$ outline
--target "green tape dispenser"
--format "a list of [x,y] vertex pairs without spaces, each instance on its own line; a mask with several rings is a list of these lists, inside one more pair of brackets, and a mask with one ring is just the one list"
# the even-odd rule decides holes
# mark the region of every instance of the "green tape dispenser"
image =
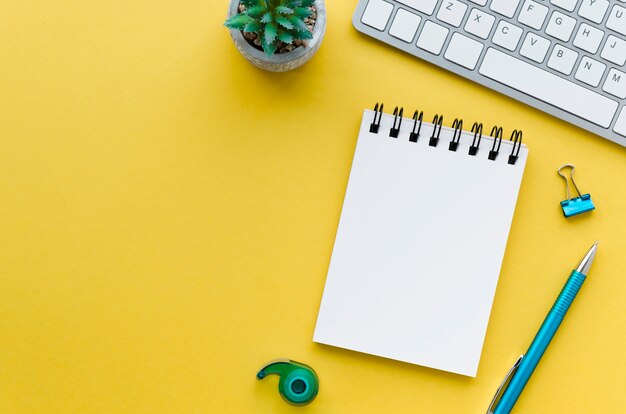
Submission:
[[262,380],[268,375],[276,374],[280,376],[278,387],[281,397],[288,403],[297,406],[301,406],[309,404],[316,396],[319,390],[319,380],[314,370],[307,365],[286,359],[280,359],[269,362],[256,374],[258,380]]

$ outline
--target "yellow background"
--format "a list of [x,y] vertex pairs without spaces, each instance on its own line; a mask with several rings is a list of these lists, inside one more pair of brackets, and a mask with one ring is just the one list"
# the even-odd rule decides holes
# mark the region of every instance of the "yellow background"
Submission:
[[[483,413],[507,368],[528,344],[573,267],[596,238],[602,239],[599,254],[589,279],[516,408],[517,413],[626,413],[626,320],[624,260],[626,249],[626,149],[362,36],[350,24],[356,0],[328,2],[328,33],[317,56],[302,69],[283,74],[264,73],[248,64],[235,49],[224,27],[227,1],[2,1],[0,12],[0,413]],[[473,379],[315,344],[312,337],[363,108],[378,102],[425,110],[428,117],[444,112],[448,126],[454,116],[504,125],[506,131],[522,126],[530,153],[477,378]],[[276,377],[256,382],[254,373],[267,360],[284,356],[313,365],[321,379],[321,392],[314,403],[304,408],[289,407],[278,397]],[[594,196],[596,212],[565,221],[558,205],[565,191],[555,169],[566,162],[577,164],[578,185]]]

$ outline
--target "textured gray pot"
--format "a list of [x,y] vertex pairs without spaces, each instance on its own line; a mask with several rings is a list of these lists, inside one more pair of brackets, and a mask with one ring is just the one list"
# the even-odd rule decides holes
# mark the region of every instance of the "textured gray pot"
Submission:
[[[262,69],[273,72],[282,72],[291,70],[301,66],[312,58],[319,48],[323,39],[326,28],[326,12],[324,0],[316,0],[315,4],[317,11],[317,16],[316,23],[313,30],[313,38],[309,41],[307,46],[300,46],[290,52],[268,56],[262,51],[250,45],[239,30],[230,29],[230,33],[238,50],[252,64]],[[230,0],[228,17],[232,17],[238,13],[239,0]]]

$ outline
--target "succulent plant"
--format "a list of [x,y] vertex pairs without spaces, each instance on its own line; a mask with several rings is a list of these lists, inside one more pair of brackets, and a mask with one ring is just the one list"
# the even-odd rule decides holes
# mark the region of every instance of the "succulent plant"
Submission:
[[312,34],[309,30],[305,21],[312,13],[311,7],[315,0],[240,0],[240,4],[245,8],[242,12],[226,20],[225,26],[231,29],[240,30],[247,33],[256,33],[265,52],[269,56],[275,52],[281,43],[290,44],[298,40],[307,40],[312,38]]

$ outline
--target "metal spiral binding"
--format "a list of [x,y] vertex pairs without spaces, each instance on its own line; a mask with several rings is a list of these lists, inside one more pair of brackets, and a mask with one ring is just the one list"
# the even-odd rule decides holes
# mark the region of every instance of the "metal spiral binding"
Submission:
[[[493,144],[488,155],[489,160],[495,161],[499,154],[503,137],[503,131],[502,127],[495,125],[492,129],[489,135],[493,140]],[[474,156],[478,154],[483,134],[483,123],[474,122],[471,131],[473,139],[467,155]],[[513,147],[511,153],[508,158],[508,164],[515,165],[519,157],[522,144],[522,130],[514,130],[510,139],[513,143]],[[463,131],[463,120],[457,117],[452,124],[453,132],[453,137],[447,149],[454,152],[458,150]],[[420,135],[423,122],[424,112],[416,110],[413,115],[413,126],[409,136],[409,141],[415,143],[417,142]],[[396,106],[393,112],[393,125],[390,129],[389,136],[393,138],[399,137],[403,119],[404,108]],[[443,125],[443,115],[436,114],[433,119],[432,123],[434,126],[429,142],[429,146],[437,147]],[[369,131],[376,134],[379,132],[383,114],[384,103],[376,103],[374,110],[374,117],[373,121],[370,125]]]

